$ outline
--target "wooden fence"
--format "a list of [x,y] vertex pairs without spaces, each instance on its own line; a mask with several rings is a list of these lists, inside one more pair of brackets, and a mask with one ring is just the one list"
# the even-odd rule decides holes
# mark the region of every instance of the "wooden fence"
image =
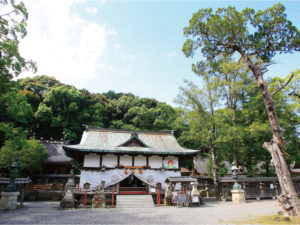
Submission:
[[[258,200],[262,198],[274,198],[275,200],[276,196],[277,196],[281,194],[280,186],[277,178],[273,177],[259,177],[257,178],[245,178],[238,180],[238,183],[243,186],[242,187],[245,191],[245,195],[246,199],[256,199]],[[229,199],[231,196],[231,192],[234,182],[235,181],[230,178],[220,179],[220,192],[223,199],[224,200]],[[300,197],[300,178],[298,177],[294,177],[293,180],[296,191]]]

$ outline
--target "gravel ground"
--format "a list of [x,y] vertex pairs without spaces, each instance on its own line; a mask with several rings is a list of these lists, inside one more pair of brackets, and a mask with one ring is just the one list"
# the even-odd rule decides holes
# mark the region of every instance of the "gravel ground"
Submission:
[[224,202],[206,201],[205,204],[198,208],[184,207],[167,207],[145,208],[116,208],[112,209],[108,208],[104,209],[87,209],[65,210],[58,210],[59,202],[25,202],[24,207],[13,211],[4,211],[0,212],[0,224],[132,224],[217,224],[229,224],[230,220],[245,218],[250,218],[254,216],[274,214],[278,211],[278,207],[275,200],[263,200],[259,201],[248,201],[247,203],[239,204],[234,204],[230,202]]

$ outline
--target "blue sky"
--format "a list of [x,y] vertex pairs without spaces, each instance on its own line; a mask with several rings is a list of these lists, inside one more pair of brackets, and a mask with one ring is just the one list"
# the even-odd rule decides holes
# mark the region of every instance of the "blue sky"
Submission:
[[[24,56],[37,62],[38,68],[38,75],[43,74],[56,77],[60,81],[73,85],[78,88],[84,88],[92,92],[104,92],[111,90],[118,92],[132,93],[138,96],[153,98],[175,106],[174,99],[179,91],[179,87],[184,85],[183,79],[190,80],[199,85],[200,79],[191,72],[191,64],[198,59],[187,59],[180,50],[186,38],[183,35],[183,27],[187,25],[189,20],[194,12],[201,8],[211,7],[215,9],[232,5],[240,10],[246,7],[257,9],[264,9],[273,5],[275,1],[146,1],[66,0],[38,0],[32,1],[24,0],[29,12],[28,29],[28,35],[21,43],[21,52]],[[269,68],[268,76],[279,76],[283,77],[299,67],[298,63],[300,53],[290,55],[279,55],[274,59],[279,63]],[[300,29],[300,1],[280,1],[285,5],[288,18]],[[21,76],[32,76],[32,74],[24,74]]]

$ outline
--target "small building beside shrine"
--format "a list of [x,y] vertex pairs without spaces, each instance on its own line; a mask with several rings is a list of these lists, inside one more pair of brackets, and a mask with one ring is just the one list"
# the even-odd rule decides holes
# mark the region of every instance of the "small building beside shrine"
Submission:
[[82,136],[81,142],[76,145],[64,145],[63,147],[69,157],[73,158],[81,166],[80,182],[79,187],[83,188],[84,184],[88,183],[92,189],[101,183],[101,181],[105,181],[105,187],[115,187],[118,192],[149,192],[154,189],[157,183],[161,184],[163,190],[165,187],[165,180],[170,177],[176,177],[181,176],[180,171],[180,161],[187,158],[192,158],[200,152],[199,150],[193,150],[184,148],[179,145],[172,131],[162,131],[158,132],[146,131],[113,130],[87,126]]

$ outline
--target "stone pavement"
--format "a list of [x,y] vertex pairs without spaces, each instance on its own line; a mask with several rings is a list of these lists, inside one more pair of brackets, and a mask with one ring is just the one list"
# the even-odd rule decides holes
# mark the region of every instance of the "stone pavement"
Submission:
[[229,202],[224,202],[206,201],[205,205],[197,208],[183,207],[168,207],[144,208],[121,208],[89,209],[59,210],[59,202],[25,202],[24,207],[13,211],[8,211],[0,212],[0,224],[132,224],[217,224],[228,224],[229,220],[244,218],[249,218],[253,216],[276,214],[278,207],[275,200],[262,200],[260,201],[247,201],[247,203],[240,204],[236,204]]

